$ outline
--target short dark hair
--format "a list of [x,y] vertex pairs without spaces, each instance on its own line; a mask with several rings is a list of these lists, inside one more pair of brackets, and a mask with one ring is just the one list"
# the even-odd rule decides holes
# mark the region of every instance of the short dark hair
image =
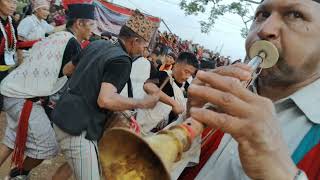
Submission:
[[32,7],[31,2],[30,4],[25,6],[24,8],[23,6],[23,11],[22,11],[25,16],[30,15],[32,15]]
[[143,38],[137,34],[128,27],[124,25],[124,26],[121,27],[120,31],[118,37],[119,35],[119,38],[127,39],[132,38],[139,38],[143,40]]
[[66,29],[68,29],[72,28],[72,27],[76,21],[76,19],[68,19],[66,23]]
[[160,55],[160,51],[158,49],[154,49],[152,52],[152,54],[156,54],[154,55],[158,56]]
[[71,29],[73,25],[74,25],[77,20],[79,20],[81,22],[85,23],[89,20],[88,19],[74,18],[70,18],[72,19],[67,19],[66,25],[66,29]]
[[188,52],[184,52],[180,53],[176,61],[176,63],[185,63],[194,67],[198,69],[199,67],[199,63],[197,58],[195,54]]

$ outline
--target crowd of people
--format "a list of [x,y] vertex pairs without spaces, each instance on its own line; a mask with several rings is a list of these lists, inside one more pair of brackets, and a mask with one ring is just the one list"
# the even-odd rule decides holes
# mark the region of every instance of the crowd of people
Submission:
[[[185,158],[186,164],[170,172],[172,179],[188,180],[225,179],[265,179],[320,180],[320,126],[318,106],[320,99],[319,93],[320,87],[319,50],[320,4],[316,1],[264,0],[258,7],[246,43],[246,49],[248,53],[252,44],[258,40],[265,40],[274,44],[280,53],[279,61],[273,68],[259,70],[259,76],[254,76],[254,70],[240,60],[233,61],[228,57],[220,56],[191,41],[184,41],[172,33],[158,31],[158,25],[136,9],[117,35],[106,32],[95,35],[95,6],[89,3],[73,3],[65,7],[58,6],[45,0],[33,0],[31,5],[24,8],[27,13],[21,14],[16,13],[17,0],[0,0],[0,74],[1,110],[5,115],[6,122],[5,133],[0,149],[0,168],[11,155],[13,168],[8,170],[7,179],[29,179],[30,173],[45,160],[56,157],[61,152],[67,162],[57,170],[52,178],[56,180],[67,179],[73,175],[77,180],[100,179],[99,150],[99,141],[117,118],[125,113],[127,121],[124,126],[143,137],[151,136],[173,125],[180,126],[189,134],[188,139],[200,151]],[[198,138],[205,137],[205,141],[192,141],[195,130],[191,124],[184,124],[186,118],[206,125],[204,132]],[[214,109],[202,108],[208,103],[214,105]],[[250,82],[250,88],[244,87],[243,81]]]
[[[176,56],[182,52],[189,52],[194,53],[197,57],[199,61],[201,69],[213,69],[216,67],[224,65],[228,65],[234,62],[238,62],[242,61],[241,59],[237,60],[232,60],[230,56],[222,56],[217,52],[213,52],[212,50],[206,49],[202,46],[198,44],[188,40],[183,40],[177,35],[166,31],[162,32],[158,31],[155,35],[155,41],[152,41],[144,55],[148,57],[149,60],[151,60],[151,53],[163,56],[171,52]],[[55,27],[60,27],[64,25],[66,21],[66,17],[65,10],[64,6],[51,1],[48,15],[45,15],[45,22]],[[26,18],[31,19],[28,16],[32,15],[32,3],[23,8],[23,12],[19,13],[15,12],[13,16],[16,26],[18,26],[21,20]],[[101,38],[108,39],[117,39],[117,35],[106,31],[101,33],[96,32],[98,31],[93,31],[92,37],[90,38],[90,42]],[[27,27],[23,27],[30,21],[24,20],[23,23],[18,31],[26,31]],[[88,40],[87,42],[83,42],[85,47],[88,43]]]
[[240,59],[232,61],[231,57],[229,55],[228,57],[222,56],[217,52],[216,53],[197,44],[192,43],[192,41],[184,40],[183,40],[176,35],[175,34],[166,32],[166,31],[162,32],[158,31],[157,36],[155,43],[156,44],[150,47],[153,47],[154,51],[148,50],[152,53],[158,55],[162,55],[171,53],[176,55],[182,52],[189,52],[195,54],[200,64],[200,69],[213,69],[219,66],[223,66],[232,64],[233,63],[242,62],[242,60]]

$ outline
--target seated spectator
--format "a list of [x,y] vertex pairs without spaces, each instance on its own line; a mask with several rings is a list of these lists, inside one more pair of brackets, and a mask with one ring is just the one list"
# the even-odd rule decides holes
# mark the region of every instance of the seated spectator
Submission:
[[19,24],[21,20],[21,14],[16,12],[13,14],[14,23],[15,21],[16,25],[20,25]]
[[46,22],[46,20],[49,14],[49,9],[50,3],[46,0],[36,0],[32,2],[32,8],[33,14],[27,17],[21,21],[18,27],[18,36],[19,40],[26,41],[38,40],[45,37],[46,34],[51,33],[54,31],[54,27]]
[[149,59],[153,64],[155,68],[156,66],[156,68],[160,65],[162,65],[161,61],[159,59],[160,51],[156,49],[153,51],[152,52],[149,57],[151,58]]
[[175,65],[176,56],[174,52],[170,49],[170,51],[169,49],[166,55],[165,54],[164,60],[162,64],[159,68],[159,71],[167,71],[172,70],[174,63]]
[[65,10],[60,7],[61,9],[58,8],[58,10],[56,14],[54,15],[53,20],[56,26],[60,26],[66,23]]

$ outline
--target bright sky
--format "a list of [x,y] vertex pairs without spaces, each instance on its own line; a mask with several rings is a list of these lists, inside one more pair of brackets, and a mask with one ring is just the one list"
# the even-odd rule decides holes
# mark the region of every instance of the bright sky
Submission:
[[[169,27],[171,31],[181,37],[182,39],[191,40],[202,45],[211,50],[221,52],[222,55],[227,56],[231,56],[233,60],[240,58],[243,59],[245,55],[244,44],[245,40],[240,36],[240,29],[244,26],[239,16],[230,14],[226,15],[222,17],[217,20],[214,28],[209,34],[205,34],[201,33],[200,25],[199,21],[208,17],[206,15],[194,16],[185,16],[184,11],[180,9],[179,4],[180,0],[113,0],[114,3],[127,7],[134,9],[136,8],[140,10],[145,13],[162,18],[166,23]],[[164,30],[166,29],[162,22],[160,30]]]

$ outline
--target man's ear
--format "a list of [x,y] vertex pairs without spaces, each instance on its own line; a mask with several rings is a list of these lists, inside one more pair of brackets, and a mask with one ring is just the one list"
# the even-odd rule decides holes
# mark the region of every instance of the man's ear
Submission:
[[135,45],[138,40],[138,38],[134,37],[135,38],[131,38],[130,43],[132,46],[136,46]]
[[77,29],[79,29],[83,26],[83,22],[79,19],[76,19],[75,24]]

